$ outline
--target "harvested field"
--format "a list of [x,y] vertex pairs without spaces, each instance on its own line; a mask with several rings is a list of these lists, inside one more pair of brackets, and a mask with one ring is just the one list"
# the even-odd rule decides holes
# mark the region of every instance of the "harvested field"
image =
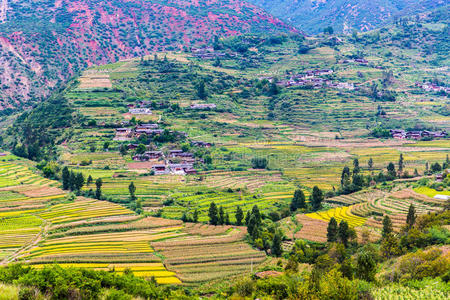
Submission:
[[298,239],[305,239],[311,241],[318,242],[322,242],[322,243],[327,241],[327,230],[328,222],[323,220],[315,219],[309,217],[303,214],[300,214],[296,216],[298,223],[302,224],[302,228],[293,236]]
[[86,89],[107,88],[112,88],[112,84],[110,79],[110,75],[105,73],[94,73],[90,72],[86,73],[85,71],[85,74],[79,78],[80,83],[78,87],[78,89]]

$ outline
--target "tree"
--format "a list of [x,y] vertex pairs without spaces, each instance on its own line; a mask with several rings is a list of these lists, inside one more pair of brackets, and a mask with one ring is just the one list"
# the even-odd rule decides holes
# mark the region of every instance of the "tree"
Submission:
[[383,240],[381,244],[381,248],[380,249],[383,256],[387,259],[392,258],[390,257],[396,256],[401,254],[401,252],[398,239],[391,233],[390,233],[385,236],[384,236]]
[[254,158],[251,160],[252,166],[252,168],[257,169],[265,169],[267,167],[268,163],[268,162],[267,158]]
[[219,223],[218,210],[216,204],[213,202],[211,202],[209,209],[208,215],[210,220],[210,224],[212,225],[216,225]]
[[385,215],[382,222],[383,226],[382,233],[382,237],[385,238],[385,237],[393,232],[393,227],[392,222],[389,216],[387,215]]
[[373,169],[373,160],[371,157],[368,162],[368,166],[370,171],[374,170]]
[[394,179],[396,177],[396,173],[394,164],[391,162],[390,162],[387,167],[388,174],[391,179]]
[[338,233],[338,226],[337,222],[334,217],[332,217],[329,222],[327,229],[327,241],[330,242],[335,242],[337,241]]
[[404,164],[403,154],[400,154],[398,165],[399,165],[398,168],[398,170],[400,173],[403,172]]
[[353,175],[359,174],[360,172],[359,161],[356,157],[353,161],[353,167],[354,167],[353,171]]
[[136,199],[135,193],[136,189],[136,188],[133,182],[131,182],[128,188],[129,189],[130,199],[131,201],[135,201]]
[[372,253],[371,253],[367,251],[363,251],[365,252],[360,253],[357,258],[357,271],[356,273],[359,278],[363,280],[370,281],[374,281],[375,279],[376,267],[377,265]]
[[136,149],[136,153],[138,154],[142,154],[146,151],[146,147],[145,145],[141,143],[141,145],[140,143]]
[[278,229],[274,234],[271,247],[271,251],[272,255],[274,255],[278,257],[281,256],[282,252],[283,252],[281,244],[282,242],[282,236]]
[[110,143],[109,141],[105,141],[103,145],[103,149],[106,151],[110,150],[109,149]]
[[321,190],[316,186],[314,186],[313,189],[311,197],[311,202],[312,206],[315,211],[321,208],[321,204],[324,199],[324,196],[322,190]]
[[306,208],[306,203],[305,196],[302,190],[301,189],[297,189],[294,193],[294,194],[293,198],[291,202],[290,209],[291,211],[295,211],[300,208]]
[[93,182],[93,179],[91,175],[89,175],[86,183],[88,186]]
[[338,237],[339,241],[343,243],[346,248],[348,246],[348,242],[350,235],[349,227],[347,222],[344,220],[342,220],[339,224],[338,233]]
[[75,177],[75,189],[78,191],[80,191],[83,186],[85,182],[85,180],[83,175],[80,171],[80,173],[77,173]]
[[262,217],[258,207],[257,205],[254,205],[251,212],[251,215],[255,217],[256,225],[259,226],[260,226],[262,221]]
[[70,182],[69,184],[70,176],[70,172],[67,166],[65,166],[62,171],[62,175],[63,187],[64,190],[68,190],[70,187]]
[[437,162],[431,165],[431,170],[433,173],[440,172],[442,169],[441,165]]
[[350,175],[350,171],[349,167],[345,166],[343,169],[341,176],[341,186],[344,186],[349,184]]
[[244,215],[242,209],[241,210],[240,206],[237,206],[235,217],[236,219],[236,224],[237,226],[241,226],[242,225],[242,221],[244,217]]
[[413,204],[411,204],[408,211],[406,222],[407,224],[409,229],[411,229],[415,223],[416,217],[415,208]]
[[218,224],[221,225],[225,224],[225,215],[224,211],[223,206],[220,206],[219,211],[219,217]]
[[198,222],[199,214],[199,213],[198,209],[195,209],[193,215],[193,222],[196,223]]
[[102,185],[102,179],[100,178],[98,178],[95,183],[96,185],[96,190],[95,197],[96,199],[100,199],[102,195],[101,189]]
[[232,224],[230,222],[230,218],[228,213],[229,212],[225,213],[224,224],[228,225]]
[[201,99],[203,100],[207,98],[207,94],[205,86],[205,84],[204,80],[199,80],[199,81],[196,86],[197,92],[197,96]]
[[76,174],[72,171],[70,171],[69,180],[69,189],[73,191],[74,190],[76,189]]

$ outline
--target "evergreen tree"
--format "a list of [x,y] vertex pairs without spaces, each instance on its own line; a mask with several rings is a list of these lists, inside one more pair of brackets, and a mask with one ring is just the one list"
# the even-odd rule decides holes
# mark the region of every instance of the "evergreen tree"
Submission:
[[201,99],[203,100],[207,98],[207,95],[205,86],[205,82],[202,80],[200,80],[197,84],[197,96]]
[[72,171],[70,171],[69,180],[69,189],[72,191],[76,189],[76,174]]
[[89,175],[86,183],[88,186],[93,182],[93,179],[91,175]]
[[224,224],[228,225],[232,224],[230,222],[230,218],[228,212],[225,214],[225,217]]
[[80,173],[77,173],[75,179],[75,189],[78,191],[80,191],[83,186],[85,182],[85,180],[83,175],[80,171]]
[[391,233],[388,233],[383,239],[380,249],[383,257],[387,259],[392,258],[390,257],[396,256],[401,254],[401,252],[398,239]]
[[321,190],[316,186],[314,186],[313,189],[311,197],[311,203],[314,211],[316,211],[320,209],[321,208],[321,204],[324,199],[324,196],[322,190]]
[[255,216],[256,215],[251,214],[250,218],[248,223],[247,230],[251,237],[254,242],[259,236],[259,227],[257,219]]
[[273,238],[271,248],[271,254],[278,257],[281,256],[282,252],[283,252],[282,247],[282,237],[281,233],[277,230],[274,235]]
[[219,217],[218,224],[221,225],[225,224],[225,215],[224,211],[223,206],[220,206],[219,211]]
[[245,219],[245,225],[248,226],[249,222],[251,216],[250,211],[247,211]]
[[70,174],[69,170],[67,166],[65,166],[62,171],[62,175],[63,187],[64,190],[69,190],[70,188],[70,184],[69,182],[70,178]]
[[260,213],[259,209],[257,205],[254,205],[252,209],[251,215],[255,217],[256,225],[259,227],[260,226],[262,221],[262,217]]
[[217,225],[219,223],[218,210],[216,204],[213,202],[211,202],[209,209],[208,215],[210,220],[210,224],[215,225]]
[[131,182],[128,188],[129,190],[130,197],[130,201],[134,202],[136,199],[135,193],[136,189],[136,188],[133,182]]
[[373,169],[373,160],[371,157],[368,162],[368,166],[370,171],[374,170]]
[[339,223],[338,234],[339,241],[343,243],[346,248],[348,246],[348,242],[350,235],[349,227],[347,222],[344,220],[343,220]]
[[291,202],[290,209],[291,211],[295,211],[300,208],[306,208],[306,205],[305,196],[302,190],[301,189],[297,189],[294,193],[294,194],[293,198]]
[[241,210],[240,206],[237,206],[235,217],[236,219],[236,224],[237,226],[241,226],[242,225],[242,221],[244,217],[244,215],[242,209]]
[[343,169],[341,176],[341,186],[347,185],[345,184],[349,181],[350,175],[350,171],[349,167],[345,166]]
[[353,172],[354,176],[355,174],[359,174],[360,172],[359,161],[356,157],[353,161]]
[[399,165],[398,167],[398,171],[401,172],[403,172],[404,164],[403,154],[400,154],[398,165]]
[[411,204],[408,211],[406,222],[407,224],[409,229],[411,229],[415,223],[416,217],[415,208],[413,204]]
[[393,232],[393,227],[392,222],[389,216],[387,215],[385,215],[382,223],[383,225],[382,233],[382,237],[385,238],[385,237]]
[[360,279],[368,281],[373,281],[375,280],[376,268],[377,265],[375,260],[373,256],[374,255],[369,252],[365,251],[358,255],[357,262],[357,271],[356,273]]
[[391,162],[390,162],[387,167],[388,175],[391,179],[394,179],[396,177],[396,173],[394,164]]
[[193,215],[193,222],[196,223],[198,222],[199,214],[199,213],[198,209],[195,209]]
[[329,222],[327,229],[327,241],[330,242],[335,242],[337,241],[338,233],[338,226],[337,222],[334,217],[332,217]]
[[95,198],[97,199],[101,199],[102,194],[101,190],[102,184],[102,179],[100,178],[98,178],[95,183],[96,185],[96,189]]

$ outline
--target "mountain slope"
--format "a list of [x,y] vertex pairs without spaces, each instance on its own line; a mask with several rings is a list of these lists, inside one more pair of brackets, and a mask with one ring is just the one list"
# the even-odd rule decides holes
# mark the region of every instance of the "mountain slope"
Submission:
[[89,65],[113,62],[121,59],[148,54],[156,50],[174,50],[195,44],[209,42],[214,35],[229,36],[249,32],[297,31],[258,8],[241,0],[209,1],[195,1],[191,2],[179,0],[161,1],[127,0],[100,1],[88,0],[75,1],[61,0],[39,0],[35,1],[17,0],[2,0],[0,12],[0,83],[2,90],[0,101],[0,109],[24,107],[48,95],[50,91],[75,74]]
[[366,0],[248,0],[251,2],[265,9],[274,15],[291,22],[295,25],[310,33],[317,33],[327,26],[331,26],[338,31],[351,32],[352,28],[364,31],[370,30],[391,21],[396,17],[417,13],[442,6],[448,3],[448,1],[442,0]]

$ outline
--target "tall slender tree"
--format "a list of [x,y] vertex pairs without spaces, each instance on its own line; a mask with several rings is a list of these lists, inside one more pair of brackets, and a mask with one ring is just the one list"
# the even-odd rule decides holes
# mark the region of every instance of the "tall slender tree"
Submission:
[[70,176],[70,172],[67,166],[66,166],[62,169],[62,173],[63,189],[65,190],[69,190],[70,188],[70,182],[69,184]]
[[244,217],[244,215],[242,209],[241,210],[240,206],[237,206],[235,217],[236,219],[236,224],[237,226],[241,226],[242,225],[242,221]]
[[327,241],[330,242],[335,242],[337,241],[338,233],[338,225],[336,219],[333,217],[332,217],[329,222],[327,229]]
[[136,189],[136,186],[135,188],[134,182],[131,182],[128,188],[129,190],[130,197],[130,201],[134,202],[136,199],[135,193]]
[[408,211],[406,222],[408,226],[409,229],[411,229],[415,223],[416,218],[416,214],[414,205],[412,204],[411,204]]
[[393,232],[393,227],[392,222],[389,216],[387,215],[385,215],[382,222],[383,226],[382,233],[382,237],[385,238],[385,237]]
[[213,202],[211,202],[209,209],[208,215],[210,220],[210,224],[213,225],[217,225],[219,221],[218,212],[218,210],[216,204]]
[[311,203],[314,211],[316,211],[320,209],[321,208],[321,204],[324,199],[323,191],[316,186],[314,186],[313,189],[311,196]]
[[95,183],[96,185],[96,191],[95,195],[96,199],[101,199],[102,193],[101,189],[102,185],[102,179],[100,178],[98,178]]
[[350,237],[350,233],[348,223],[344,220],[343,220],[339,223],[338,234],[339,241],[343,243],[346,248],[348,245],[348,241]]
[[301,189],[297,189],[294,193],[294,194],[293,198],[291,202],[290,209],[291,211],[295,211],[300,208],[306,208],[306,205],[305,196],[302,190]]

